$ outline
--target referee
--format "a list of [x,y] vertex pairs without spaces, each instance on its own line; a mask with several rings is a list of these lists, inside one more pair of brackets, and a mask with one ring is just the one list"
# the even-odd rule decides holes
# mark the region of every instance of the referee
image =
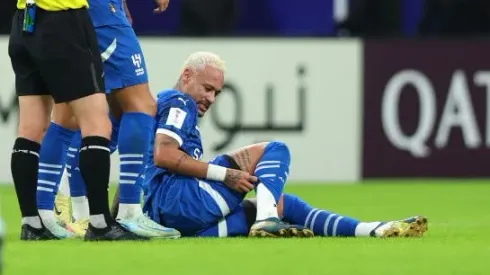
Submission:
[[38,215],[36,203],[36,192],[38,168],[40,173],[60,173],[62,167],[47,163],[38,163],[40,147],[44,132],[48,126],[53,103],[67,103],[79,124],[83,136],[79,158],[79,167],[86,186],[90,210],[90,225],[95,229],[85,236],[85,240],[124,240],[141,238],[125,230],[110,216],[108,200],[108,185],[110,170],[110,158],[109,141],[111,129],[102,76],[102,64],[95,34],[88,12],[88,0],[17,0],[17,10],[13,18],[8,51],[16,80],[16,92],[19,99],[20,114],[17,138],[14,145],[11,160],[11,170],[22,216],[21,240],[41,240],[58,239],[44,227]]

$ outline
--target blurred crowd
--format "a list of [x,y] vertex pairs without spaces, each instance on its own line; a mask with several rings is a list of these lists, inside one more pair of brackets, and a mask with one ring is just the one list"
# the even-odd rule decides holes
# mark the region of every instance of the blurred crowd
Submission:
[[[426,36],[452,37],[457,36],[486,37],[490,32],[490,0],[303,0],[299,1],[287,0],[171,0],[169,8],[163,15],[152,15],[153,0],[126,0],[133,15],[135,31],[140,35],[222,36],[290,36],[325,37],[343,36],[366,37],[403,37]],[[0,4],[0,33],[8,34],[16,0],[2,0]]]

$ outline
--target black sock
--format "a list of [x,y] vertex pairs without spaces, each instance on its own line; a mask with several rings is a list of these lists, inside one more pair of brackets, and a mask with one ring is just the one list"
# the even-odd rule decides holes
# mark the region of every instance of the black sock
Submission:
[[36,203],[37,181],[38,171],[39,153],[41,145],[39,143],[23,138],[17,138],[14,144],[13,151],[11,157],[11,171],[20,208],[22,217],[29,217],[38,216],[38,212]]
[[103,137],[95,136],[91,136],[82,138],[79,157],[79,166],[82,177],[85,182],[89,206],[91,216],[103,214],[106,222],[108,225],[113,220],[110,215],[108,193],[110,170],[110,159],[109,140]]

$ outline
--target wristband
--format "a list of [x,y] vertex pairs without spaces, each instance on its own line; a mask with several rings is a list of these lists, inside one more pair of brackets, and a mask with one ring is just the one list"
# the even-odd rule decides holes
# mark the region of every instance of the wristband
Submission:
[[226,176],[227,168],[220,166],[212,164],[209,164],[208,166],[206,178],[212,180],[224,182]]

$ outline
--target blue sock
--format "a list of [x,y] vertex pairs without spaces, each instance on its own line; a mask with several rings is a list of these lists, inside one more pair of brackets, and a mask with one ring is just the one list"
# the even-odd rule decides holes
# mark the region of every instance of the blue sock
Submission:
[[143,113],[124,113],[120,123],[118,146],[120,161],[119,199],[119,202],[123,204],[140,204],[141,187],[138,183],[141,175],[144,171],[145,163],[149,150],[154,123],[153,117]]
[[256,166],[254,174],[260,180],[256,187],[257,209],[257,220],[261,220],[273,217],[277,218],[277,203],[283,191],[284,186],[288,176],[290,161],[290,153],[288,147],[282,142],[273,141],[269,143],[266,146],[263,153]]
[[[68,177],[70,189],[70,193],[71,197],[79,197],[86,196],[85,185],[78,166],[79,156],[79,151],[82,137],[79,130],[74,136],[71,142],[67,156],[67,166]],[[119,131],[119,122],[111,116],[110,117],[112,125],[112,130],[111,141],[109,147],[112,153],[117,150],[118,137]]]
[[70,143],[75,132],[71,130],[62,127],[52,122],[51,122],[47,130],[42,142],[39,159],[38,179],[36,200],[38,209],[43,210],[53,210],[55,197],[64,169],[65,163],[65,157]]
[[341,236],[345,237],[350,236],[355,236],[355,231],[359,221],[355,219],[337,214],[321,209],[313,208],[305,202],[296,196],[288,194],[284,194],[283,199],[284,206],[283,209],[283,220],[292,224],[302,225],[309,228],[318,236]]
[[117,150],[119,134],[120,122],[117,120],[111,115],[109,115],[111,122],[112,126],[112,130],[110,143],[109,148],[111,152],[111,154]]
[[254,175],[259,178],[259,182],[263,183],[272,194],[277,202],[281,195],[289,172],[290,158],[290,154],[289,150],[285,144],[281,142],[274,141],[269,143],[265,148],[262,156],[257,163]]
[[68,150],[67,157],[67,162],[66,166],[67,170],[68,180],[70,188],[70,197],[77,197],[86,196],[85,185],[79,169],[79,151],[81,143],[81,133],[79,130],[74,136]]

